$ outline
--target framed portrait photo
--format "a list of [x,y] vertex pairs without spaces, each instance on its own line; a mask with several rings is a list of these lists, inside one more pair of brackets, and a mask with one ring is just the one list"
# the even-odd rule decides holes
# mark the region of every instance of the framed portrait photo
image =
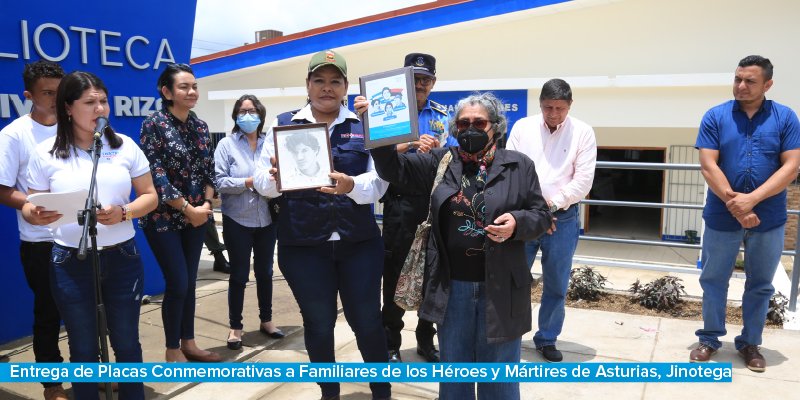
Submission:
[[274,127],[273,131],[275,154],[278,172],[276,179],[278,192],[282,192],[335,186],[334,182],[327,175],[333,171],[330,142],[326,123],[316,123]]
[[360,85],[361,93],[369,102],[368,110],[362,116],[365,129],[365,145],[367,149],[417,140],[419,138],[416,100],[413,71],[412,66],[360,77]]

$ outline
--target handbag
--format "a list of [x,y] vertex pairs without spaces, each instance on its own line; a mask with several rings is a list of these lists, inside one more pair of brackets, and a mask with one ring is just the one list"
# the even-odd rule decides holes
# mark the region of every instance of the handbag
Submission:
[[[428,239],[431,227],[431,220],[430,199],[429,201],[429,211],[427,219],[418,226],[410,249],[399,276],[394,296],[394,302],[401,308],[407,311],[418,310],[422,302],[423,294],[423,286]],[[448,151],[440,161],[431,191],[431,197],[436,188],[441,181],[449,163],[452,158],[452,153]]]

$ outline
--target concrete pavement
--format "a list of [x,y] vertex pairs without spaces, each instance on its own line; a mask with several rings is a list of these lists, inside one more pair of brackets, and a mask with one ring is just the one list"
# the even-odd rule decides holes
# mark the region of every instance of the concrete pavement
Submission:
[[[731,362],[733,366],[733,383],[699,383],[690,385],[675,383],[522,383],[522,399],[579,399],[650,400],[683,398],[689,395],[695,398],[723,398],[727,400],[748,400],[756,398],[794,398],[800,388],[800,348],[794,345],[800,337],[799,332],[773,329],[765,330],[763,352],[768,362],[767,372],[760,374],[748,371],[733,347],[732,338],[742,327],[729,326],[729,335],[723,339],[724,346],[713,359],[719,362]],[[564,331],[559,341],[559,348],[565,353],[565,362],[687,362],[690,349],[695,345],[694,331],[701,326],[701,322],[568,308]],[[232,398],[243,399],[316,399],[320,395],[317,386],[311,383],[239,384],[203,383],[190,388],[174,398],[183,400]],[[297,334],[274,347],[261,352],[247,361],[256,362],[308,361],[303,349],[301,335]],[[437,395],[437,383],[394,383],[393,388],[393,399],[434,399]],[[341,316],[336,327],[337,360],[342,361],[360,361],[353,335]],[[405,317],[407,326],[403,333],[404,345],[401,353],[405,362],[422,362],[415,352],[414,333],[415,317]],[[342,384],[342,398],[350,400],[370,399],[369,390],[366,384]],[[544,362],[535,350],[530,333],[523,337],[522,362]]]
[[[723,338],[724,346],[713,360],[733,363],[733,382],[709,384],[633,383],[522,383],[522,399],[632,399],[721,398],[729,400],[763,398],[795,398],[800,390],[800,349],[797,345],[800,333],[796,331],[769,329],[765,331],[762,351],[768,362],[767,372],[760,374],[746,370],[731,341],[742,327],[729,326],[729,335]],[[565,362],[685,362],[695,342],[694,331],[701,326],[701,322],[568,308],[564,330],[558,347],[565,352]],[[224,344],[227,334],[227,275],[211,271],[213,258],[204,253],[200,268],[196,320],[197,341],[200,346],[218,351],[229,361],[252,362],[307,362],[302,333],[302,320],[291,292],[276,267],[274,282],[273,309],[274,320],[289,336],[279,341],[259,333],[254,283],[246,291],[244,345],[242,351],[229,351]],[[314,383],[145,383],[147,399],[236,399],[319,399],[319,389]],[[164,342],[159,304],[142,306],[140,333],[145,362],[163,362]],[[353,333],[340,313],[335,332],[338,361],[360,361]],[[393,387],[393,399],[434,399],[437,395],[437,383],[395,383]],[[647,281],[662,274],[616,268],[607,270],[611,286],[623,290],[637,277]],[[27,384],[1,384],[0,399],[41,399],[41,385]],[[33,362],[30,337],[0,347],[0,354],[10,355],[7,362]],[[414,328],[417,320],[411,312],[406,314],[402,358],[408,362],[423,362],[415,351]],[[370,399],[368,384],[342,384],[342,400]],[[523,337],[523,362],[542,362],[531,341],[532,332]],[[684,279],[691,296],[699,296],[696,274],[685,274]],[[730,298],[740,297],[741,282],[732,281]],[[68,355],[66,340],[62,340],[62,351]],[[691,255],[677,254],[678,259],[692,259]],[[534,304],[534,322],[539,308]]]

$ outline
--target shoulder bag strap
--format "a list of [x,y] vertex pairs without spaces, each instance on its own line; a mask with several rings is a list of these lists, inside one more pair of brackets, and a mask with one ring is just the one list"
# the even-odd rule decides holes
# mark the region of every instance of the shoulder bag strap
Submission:
[[428,216],[426,223],[430,224],[432,215],[431,210],[432,197],[433,193],[443,178],[443,176],[452,158],[452,151],[447,151],[447,152],[440,161],[429,198]]

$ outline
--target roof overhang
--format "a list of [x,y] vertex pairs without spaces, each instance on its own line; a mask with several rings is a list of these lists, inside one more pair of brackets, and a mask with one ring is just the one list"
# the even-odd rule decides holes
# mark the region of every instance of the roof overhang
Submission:
[[307,55],[324,49],[339,48],[452,25],[467,23],[483,19],[527,11],[533,11],[543,14],[550,14],[570,9],[609,3],[618,0],[515,0],[507,1],[485,0],[441,0],[434,2],[323,27],[196,58],[191,60],[196,77],[205,77],[255,67],[265,64]]

